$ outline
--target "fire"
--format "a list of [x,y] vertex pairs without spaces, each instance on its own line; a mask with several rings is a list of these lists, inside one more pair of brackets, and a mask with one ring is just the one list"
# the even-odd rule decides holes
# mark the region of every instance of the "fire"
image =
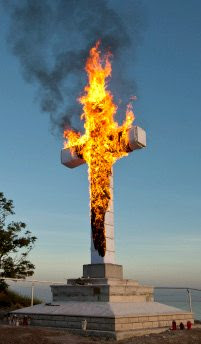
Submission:
[[131,125],[134,119],[134,115],[131,104],[128,105],[125,120],[120,127],[114,118],[117,111],[117,105],[114,104],[113,97],[107,87],[107,83],[112,71],[110,59],[112,54],[107,53],[102,57],[100,47],[100,41],[90,50],[85,69],[88,75],[88,83],[84,89],[84,94],[78,99],[84,108],[81,117],[84,121],[85,134],[83,135],[72,130],[64,130],[65,144],[65,148],[70,148],[72,154],[76,153],[84,159],[88,165],[88,171],[90,186],[91,225],[94,245],[100,256],[104,256],[106,249],[105,229],[104,226],[105,214],[108,208],[110,199],[110,178],[112,171],[112,166],[116,160],[128,154],[127,153],[126,142],[128,141],[127,136],[127,132]]

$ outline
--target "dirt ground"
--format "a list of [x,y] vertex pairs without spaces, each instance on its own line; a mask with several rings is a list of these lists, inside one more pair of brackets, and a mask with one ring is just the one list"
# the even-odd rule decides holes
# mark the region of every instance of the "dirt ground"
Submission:
[[[83,337],[71,334],[66,331],[32,327],[13,327],[5,325],[0,325],[0,344],[94,344],[96,343],[105,344],[109,342],[114,343],[116,342],[111,340],[109,341],[102,340],[95,338]],[[196,325],[192,330],[188,331],[189,330],[179,331],[181,330],[173,331],[168,331],[158,334],[153,334],[147,335],[140,337],[136,337],[118,342],[118,344],[201,344],[201,325]]]

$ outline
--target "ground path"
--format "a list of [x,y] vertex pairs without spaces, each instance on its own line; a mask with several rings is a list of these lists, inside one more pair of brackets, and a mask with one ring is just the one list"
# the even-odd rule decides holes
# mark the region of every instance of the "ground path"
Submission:
[[[70,344],[93,344],[97,343],[101,344],[112,343],[116,342],[111,340],[107,341],[104,341],[96,338],[82,337],[74,335],[62,330],[56,330],[47,328],[25,327],[13,327],[5,325],[0,325],[0,343],[3,344]],[[140,337],[136,337],[127,340],[119,341],[118,344],[201,344],[201,325],[195,325],[194,330],[186,331],[188,330],[180,331],[167,331],[162,333],[156,334],[152,334]]]

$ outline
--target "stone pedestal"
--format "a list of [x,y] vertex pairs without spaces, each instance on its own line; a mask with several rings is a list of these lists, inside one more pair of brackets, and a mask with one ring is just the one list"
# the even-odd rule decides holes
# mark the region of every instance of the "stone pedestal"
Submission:
[[61,286],[57,285],[51,286],[52,293],[54,302],[67,301],[102,302],[144,302],[153,301],[153,288],[146,286],[140,286],[137,281],[123,279],[123,268],[121,265],[111,264],[91,264],[83,266],[83,277],[78,279],[68,279],[67,285]]
[[22,317],[25,315],[31,317],[31,325],[63,328],[78,334],[112,338],[118,340],[142,334],[163,331],[170,327],[174,319],[178,324],[182,321],[185,326],[189,319],[193,324],[193,317],[192,313],[158,303],[153,301],[153,288],[149,286],[142,286],[136,281],[123,279],[123,270],[121,265],[111,264],[91,264],[83,266],[83,277],[76,279],[68,279],[67,285],[55,285],[51,286],[53,298],[53,302],[50,304],[37,305],[12,312],[16,315]]
[[83,277],[86,278],[108,278],[123,279],[123,269],[122,265],[112,264],[109,263],[105,264],[93,264],[83,265]]

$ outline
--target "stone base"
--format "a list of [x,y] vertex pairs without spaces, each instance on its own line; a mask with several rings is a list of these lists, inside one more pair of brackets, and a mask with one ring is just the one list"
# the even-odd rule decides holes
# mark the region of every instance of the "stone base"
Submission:
[[53,298],[53,302],[73,301],[90,302],[146,302],[153,301],[153,288],[148,286],[142,286],[138,284],[138,282],[130,280],[103,279],[87,279],[83,278],[78,280],[72,279],[68,280],[67,285],[52,285],[51,287]]
[[[111,338],[118,340],[148,333],[159,332],[171,327],[172,321],[175,320],[178,325],[183,322],[185,326],[189,319],[193,324],[193,317],[192,313],[183,311],[179,309],[158,303],[154,302],[76,302],[72,302],[63,302],[53,303],[49,305],[38,305],[14,311],[12,313],[19,317],[28,316],[31,318],[31,325],[61,328],[83,335],[87,335]],[[85,323],[87,329],[83,329]]]
[[67,285],[52,285],[51,288],[54,302],[70,301],[101,302],[146,302],[153,301],[153,288],[148,286],[141,286],[137,281],[129,280],[123,280],[123,269],[121,265],[111,264],[90,264],[83,266],[83,277],[76,279],[68,279]]
[[189,319],[193,323],[193,314],[176,308],[153,302],[153,288],[148,286],[141,286],[137,281],[129,280],[123,280],[122,266],[113,264],[91,264],[83,266],[83,277],[76,279],[69,279],[66,285],[55,285],[51,286],[53,298],[52,304],[38,305],[22,309],[12,312],[18,316],[22,316],[26,315],[30,317],[32,325],[62,328],[84,335],[112,338],[118,340],[142,334],[156,332],[164,330],[171,326],[173,319],[178,323],[183,322],[185,325]]
[[83,277],[86,278],[108,278],[123,279],[123,269],[122,265],[120,265],[107,263],[105,264],[91,264],[83,265]]

